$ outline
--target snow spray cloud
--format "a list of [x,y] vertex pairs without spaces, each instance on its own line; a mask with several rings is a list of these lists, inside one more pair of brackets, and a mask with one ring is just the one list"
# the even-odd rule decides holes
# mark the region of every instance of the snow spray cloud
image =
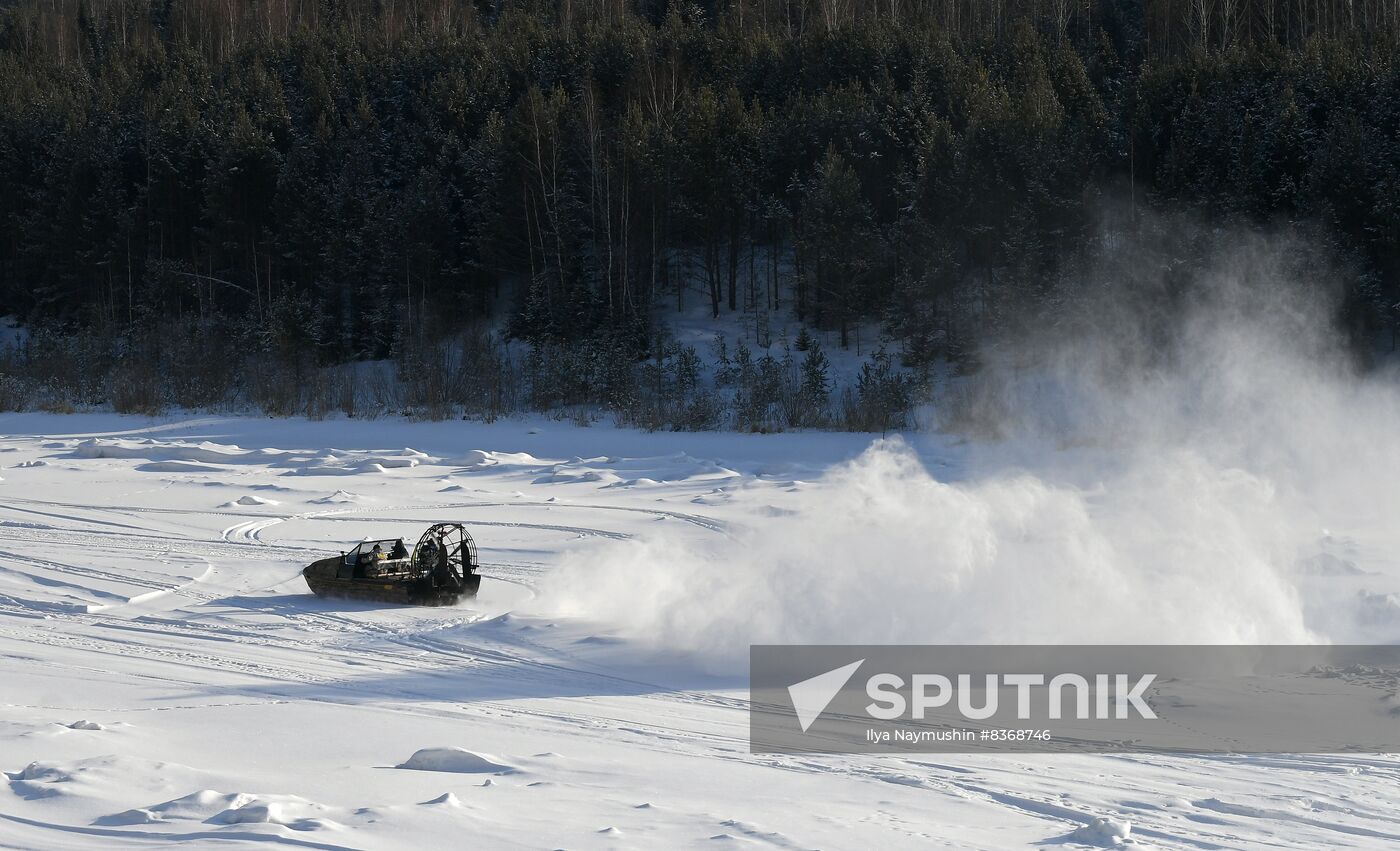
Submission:
[[1284,643],[1400,637],[1400,609],[1393,579],[1369,574],[1359,563],[1383,564],[1390,542],[1367,535],[1393,527],[1400,467],[1400,395],[1391,379],[1358,376],[1336,340],[1331,302],[1290,282],[1292,247],[1260,240],[1215,260],[1168,318],[1141,305],[1098,302],[1092,316],[1115,318],[1041,344],[1024,342],[991,350],[974,384],[959,391],[962,422],[981,422],[1000,436],[976,441],[966,473],[953,482],[936,479],[920,457],[943,438],[881,439],[795,498],[790,511],[771,512],[762,487],[743,490],[731,516],[748,522],[730,539],[705,544],[666,533],[576,554],[565,561],[542,601],[562,612],[602,620],[641,643],[690,652],[714,670],[740,669],[749,643]]

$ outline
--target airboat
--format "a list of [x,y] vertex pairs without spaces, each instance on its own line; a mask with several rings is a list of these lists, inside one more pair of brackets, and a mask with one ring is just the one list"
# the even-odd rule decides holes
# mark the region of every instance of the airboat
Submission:
[[302,571],[311,591],[319,597],[340,597],[415,605],[451,605],[463,597],[475,597],[480,585],[479,563],[475,542],[461,523],[439,523],[428,527],[410,552],[402,538],[362,541],[349,551],[314,562]]

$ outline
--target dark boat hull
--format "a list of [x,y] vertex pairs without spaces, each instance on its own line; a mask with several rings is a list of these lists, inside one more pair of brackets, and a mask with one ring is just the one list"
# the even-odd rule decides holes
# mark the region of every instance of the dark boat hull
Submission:
[[341,561],[340,557],[332,557],[315,562],[303,570],[303,574],[311,591],[319,597],[335,597],[411,605],[452,605],[463,597],[474,597],[479,589],[481,578],[479,574],[473,573],[466,575],[461,586],[435,586],[429,577],[403,579],[381,578],[344,578],[337,576]]

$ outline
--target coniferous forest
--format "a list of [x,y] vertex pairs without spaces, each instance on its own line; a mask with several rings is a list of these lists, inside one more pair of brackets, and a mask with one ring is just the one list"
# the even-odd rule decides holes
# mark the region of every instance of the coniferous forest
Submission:
[[[898,426],[933,363],[969,364],[981,343],[1012,328],[1051,322],[1070,285],[1122,236],[1161,246],[1165,266],[1194,251],[1143,236],[1173,214],[1228,228],[1297,229],[1356,271],[1342,301],[1346,326],[1363,339],[1392,338],[1400,320],[1400,0],[488,0],[14,0],[0,3],[0,311],[28,329],[23,341],[0,354],[0,408],[112,406],[125,412],[247,404],[271,414],[477,416],[589,406],[647,428]],[[751,335],[741,347],[698,352],[668,336],[667,315],[696,310],[742,318]],[[795,317],[832,348],[863,346],[864,368],[851,386],[836,386],[816,335],[777,340],[768,331],[775,316]],[[353,368],[370,361],[394,364],[393,376]]]

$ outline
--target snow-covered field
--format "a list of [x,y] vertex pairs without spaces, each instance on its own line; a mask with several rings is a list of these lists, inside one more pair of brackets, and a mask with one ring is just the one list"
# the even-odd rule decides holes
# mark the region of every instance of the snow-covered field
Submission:
[[[1172,455],[1156,466],[1116,456],[1081,465],[1084,449],[1048,449],[1031,474],[1013,457],[992,473],[975,449],[941,436],[874,446],[866,435],[664,435],[540,422],[483,424],[180,418],[159,422],[97,415],[0,415],[0,770],[0,846],[39,849],[275,844],[311,848],[1011,848],[1041,845],[1185,848],[1384,848],[1400,843],[1400,756],[778,756],[749,754],[742,653],[750,641],[1394,640],[1400,633],[1393,499],[1344,508],[1346,528],[1294,505],[1296,494],[1360,493],[1353,479],[1302,482],[1250,474],[1212,454]],[[401,608],[313,598],[299,575],[304,564],[368,536],[414,538],[429,521],[463,520],[478,539],[485,577],[479,598],[452,608]]]

